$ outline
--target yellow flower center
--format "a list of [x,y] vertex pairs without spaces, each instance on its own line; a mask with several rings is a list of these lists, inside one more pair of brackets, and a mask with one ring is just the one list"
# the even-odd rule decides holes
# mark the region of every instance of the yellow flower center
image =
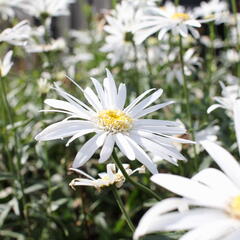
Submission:
[[188,14],[184,13],[176,13],[172,15],[171,18],[173,19],[180,20],[184,20],[182,21],[186,20],[189,20],[190,18],[190,16]]
[[115,132],[125,132],[132,128],[133,119],[125,113],[120,110],[102,110],[98,115],[98,126],[106,131]]
[[229,208],[230,206],[230,214],[232,217],[240,219],[240,195],[239,195],[235,197],[234,197],[230,203]]

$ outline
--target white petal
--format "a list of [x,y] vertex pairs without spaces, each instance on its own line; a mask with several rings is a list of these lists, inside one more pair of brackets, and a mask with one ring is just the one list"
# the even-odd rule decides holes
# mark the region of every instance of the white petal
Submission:
[[149,96],[147,98],[143,100],[132,108],[131,111],[128,111],[129,114],[134,117],[137,114],[145,108],[152,104],[155,101],[162,95],[163,91],[164,90],[160,89],[158,90]]
[[105,94],[103,89],[101,85],[96,79],[92,78],[91,79],[97,92],[99,98],[103,107],[105,108],[106,107],[105,104]]
[[158,110],[171,104],[175,102],[174,101],[170,101],[165,103],[155,105],[150,107],[146,108],[137,114],[136,113],[135,118],[140,118],[148,114]]
[[229,235],[225,238],[222,240],[239,240],[240,238],[240,230],[237,230],[235,231],[231,234]]
[[223,107],[219,104],[215,104],[211,105],[207,110],[208,115],[210,113],[216,109],[220,107],[220,108]]
[[77,106],[65,101],[52,99],[47,99],[43,102],[50,106],[57,109],[60,109],[64,110],[69,111],[78,115],[80,115],[78,116],[85,119],[89,119],[90,117],[90,115],[87,110],[83,109],[80,105],[78,106]]
[[92,128],[94,127],[92,123],[88,121],[77,120],[73,120],[71,121],[63,121],[55,123],[51,125],[46,128],[35,137],[36,140],[39,141],[46,141],[51,140],[58,139],[71,136],[75,134],[80,130],[83,129],[87,129]]
[[235,131],[237,139],[238,146],[239,152],[240,154],[240,100],[236,100],[234,103],[233,110],[233,115],[234,121]]
[[117,105],[118,109],[122,110],[125,104],[126,100],[126,95],[127,93],[126,89],[126,85],[121,83],[119,86],[117,100]]
[[116,143],[120,150],[127,158],[131,160],[135,160],[135,154],[132,148],[129,143],[126,139],[124,135],[125,134],[119,133],[118,133],[114,135]]
[[194,201],[200,205],[205,206],[215,207],[218,208],[224,208],[225,204],[224,199],[221,198],[217,193],[206,186],[195,181],[187,178],[175,175],[167,174],[157,174],[153,176],[152,175],[151,180],[157,184],[181,196],[185,197]]
[[154,174],[158,173],[158,171],[156,165],[145,152],[137,143],[127,136],[126,137],[132,147],[133,150],[135,154],[136,159],[145,166],[146,166],[151,173]]
[[71,137],[66,144],[66,147],[68,147],[70,143],[76,139],[81,137],[89,133],[96,131],[96,129],[94,128],[90,129],[83,129],[79,130],[76,134]]
[[109,158],[111,155],[114,147],[114,143],[115,143],[112,135],[110,133],[106,138],[104,144],[100,153],[100,156],[99,163],[102,163],[109,159]]
[[219,166],[234,183],[239,187],[240,187],[240,166],[239,164],[231,154],[224,149],[213,142],[205,140],[206,141],[201,141],[201,144],[204,148]]
[[102,146],[106,137],[107,133],[104,132],[103,134],[102,132],[95,135],[95,136],[90,139],[85,143],[77,154],[74,160],[72,167],[75,168],[81,167],[83,165],[91,158],[98,148]]
[[150,89],[146,91],[140,95],[135,99],[133,100],[135,101],[131,102],[131,104],[124,109],[124,112],[128,112],[142,99],[149,93],[153,91],[155,89]]
[[232,232],[240,227],[240,224],[238,220],[232,219],[228,218],[230,219],[218,220],[217,220],[212,223],[205,224],[187,233],[182,237],[178,240],[217,240],[221,239],[228,234],[232,233]]
[[93,106],[96,111],[101,111],[103,109],[102,105],[99,100],[98,98],[91,88],[87,87],[84,91],[84,95],[88,102]]
[[216,191],[223,194],[223,196],[224,196],[229,199],[239,194],[240,190],[234,184],[225,174],[220,171],[216,169],[209,168],[201,171],[192,178],[192,179],[202,183]]

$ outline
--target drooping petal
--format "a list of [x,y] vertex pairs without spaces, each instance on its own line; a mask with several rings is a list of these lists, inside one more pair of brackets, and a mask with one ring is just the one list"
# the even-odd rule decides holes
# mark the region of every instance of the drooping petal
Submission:
[[235,130],[236,135],[237,139],[238,146],[239,152],[240,154],[240,100],[236,100],[234,103],[233,110],[233,115]]
[[113,137],[112,134],[109,134],[106,138],[101,151],[100,154],[99,164],[100,163],[102,163],[109,159],[110,155],[111,156],[114,146],[115,142]]
[[97,150],[98,148],[102,146],[106,137],[107,133],[101,132],[100,132],[87,141],[82,147],[77,154],[74,160],[72,167],[74,168],[78,168],[85,164],[93,155]]
[[62,121],[55,123],[51,125],[46,128],[35,137],[36,140],[39,141],[45,141],[57,139],[61,139],[62,138],[71,136],[75,134],[80,130],[82,129],[86,129],[93,128],[93,123],[89,122],[90,121],[76,120],[73,120],[69,121]]
[[216,144],[216,143],[206,140],[205,141],[201,141],[201,144],[204,148],[219,166],[234,183],[239,187],[240,187],[240,166],[239,164],[232,155],[223,148]]
[[126,139],[124,135],[125,134],[119,133],[118,133],[114,135],[116,143],[120,150],[127,158],[131,160],[135,160],[135,154],[132,148],[129,143]]

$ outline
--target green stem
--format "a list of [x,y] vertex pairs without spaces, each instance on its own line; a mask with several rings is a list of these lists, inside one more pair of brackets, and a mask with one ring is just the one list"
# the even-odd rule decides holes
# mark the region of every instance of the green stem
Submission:
[[[186,111],[187,111],[188,127],[190,128],[190,132],[192,136],[192,139],[195,139],[195,135],[192,118],[191,116],[191,112],[189,96],[190,95],[189,93],[188,84],[185,73],[184,68],[184,53],[182,41],[182,38],[179,34],[179,39],[180,55],[180,59],[181,69],[183,81],[183,86],[185,103]],[[194,154],[195,162],[194,160],[195,170],[197,170],[197,157],[196,148],[194,144],[193,148],[194,150]]]
[[126,220],[126,223],[127,221],[129,227],[132,231],[133,233],[135,230],[135,228],[132,222],[125,209],[122,201],[119,195],[115,186],[112,186],[111,188],[116,201],[120,209]]
[[113,156],[113,159],[117,166],[121,171],[126,180],[130,182],[133,186],[134,185],[149,195],[150,195],[156,199],[160,201],[161,199],[157,194],[150,189],[148,188],[144,185],[140,183],[136,182],[128,175],[121,162],[118,158],[114,149],[112,156]]

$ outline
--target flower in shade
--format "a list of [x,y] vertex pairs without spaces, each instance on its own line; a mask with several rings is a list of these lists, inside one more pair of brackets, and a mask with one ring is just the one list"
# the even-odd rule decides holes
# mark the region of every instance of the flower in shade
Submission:
[[0,77],[5,77],[9,72],[13,64],[13,62],[11,60],[13,52],[14,51],[8,51],[6,55],[4,57],[2,61],[0,58]]
[[119,148],[122,153],[130,160],[136,159],[144,165],[153,173],[157,173],[157,167],[146,152],[152,153],[170,162],[176,164],[178,160],[185,160],[184,156],[178,152],[172,142],[190,142],[186,140],[174,137],[174,135],[182,134],[187,131],[176,122],[171,121],[152,119],[141,119],[146,115],[154,112],[172,103],[171,101],[151,106],[162,94],[162,89],[157,90],[153,89],[147,90],[139,96],[129,105],[124,108],[127,95],[125,84],[121,84],[117,87],[110,72],[107,69],[107,75],[102,86],[96,79],[92,78],[93,84],[96,90],[96,93],[90,88],[83,89],[75,83],[82,92],[88,103],[88,105],[64,91],[56,85],[55,89],[59,95],[63,97],[65,101],[61,100],[49,99],[45,100],[46,104],[54,108],[54,110],[46,110],[46,111],[66,113],[68,117],[62,121],[50,125],[36,136],[36,140],[45,141],[64,138],[72,136],[67,143],[67,147],[73,140],[90,133],[96,134],[86,142],[79,151],[76,156],[73,163],[73,168],[78,168],[85,164],[94,154],[101,147],[99,163],[103,163],[109,159],[115,145]]
[[[116,165],[114,164],[107,164],[106,168],[108,172],[103,172],[98,174],[99,178],[97,179],[94,178],[87,174],[81,170],[72,168],[69,169],[79,174],[84,176],[87,178],[77,178],[73,179],[69,185],[71,187],[74,189],[78,186],[90,186],[94,187],[98,190],[100,190],[105,187],[110,187],[108,186],[114,185],[119,188],[122,186],[125,181],[125,178],[120,170],[116,171]],[[130,169],[130,168],[129,164],[123,164],[123,166],[125,170],[129,176],[133,174],[138,171],[138,172],[142,173],[144,172],[144,168],[143,167],[135,169],[134,171]]]
[[[223,171],[211,168],[204,169],[197,174],[191,179],[179,176],[168,174],[157,174],[151,177],[151,180],[161,186],[184,198],[171,198],[160,202],[154,206],[144,215],[139,224],[134,235],[134,240],[146,234],[162,231],[189,231],[178,239],[180,240],[235,240],[240,239],[240,166],[233,156],[220,146],[213,142],[207,140],[200,143]],[[189,209],[187,206],[195,207]]]
[[191,33],[195,38],[199,38],[199,33],[195,28],[201,27],[202,20],[197,20],[191,12],[187,12],[183,6],[175,6],[172,2],[168,2],[162,7],[153,7],[148,9],[145,14],[141,19],[142,19],[135,27],[135,35],[136,43],[140,44],[148,37],[158,32],[158,39],[161,40],[168,31],[171,31],[174,35],[179,34],[184,37],[187,37]]
[[5,29],[5,30],[0,33],[0,42],[6,42],[13,45],[21,46],[26,44],[30,36],[31,32],[31,28],[28,21],[27,20],[23,20],[14,26],[15,27]]

